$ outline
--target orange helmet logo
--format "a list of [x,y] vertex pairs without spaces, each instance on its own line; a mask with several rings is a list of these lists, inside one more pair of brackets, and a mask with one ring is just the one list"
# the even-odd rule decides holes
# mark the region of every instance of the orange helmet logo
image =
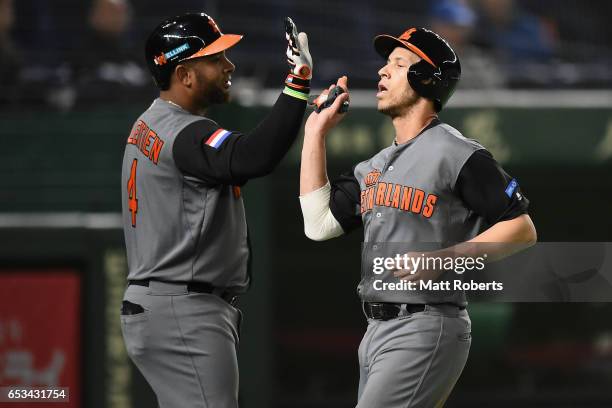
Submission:
[[167,59],[164,53],[163,53],[153,59],[156,65],[163,65],[167,63]]
[[401,40],[407,41],[416,30],[417,32],[417,29],[415,28],[411,28],[403,33],[399,38]]

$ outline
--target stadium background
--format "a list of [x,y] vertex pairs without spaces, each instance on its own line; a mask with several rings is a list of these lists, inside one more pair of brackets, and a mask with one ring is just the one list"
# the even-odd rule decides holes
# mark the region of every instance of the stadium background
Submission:
[[[424,2],[368,1],[232,1],[44,0],[0,1],[0,369],[0,386],[26,384],[71,386],[71,407],[153,407],[154,397],[125,355],[117,316],[127,273],[120,221],[120,164],[126,136],[134,119],[156,95],[143,63],[141,46],[149,30],[163,18],[189,10],[204,10],[216,18],[224,32],[247,35],[228,55],[238,67],[233,80],[234,103],[212,109],[209,115],[226,127],[246,131],[258,123],[280,91],[285,71],[282,18],[289,14],[308,35],[315,62],[314,89],[320,89],[342,74],[349,75],[352,91],[352,112],[329,137],[329,174],[336,174],[388,144],[393,136],[389,122],[374,110],[376,72],[381,63],[370,46],[373,35],[384,32],[396,34],[413,25],[430,26],[448,37],[462,59],[465,79],[441,117],[467,135],[481,141],[518,180],[532,202],[531,213],[541,241],[611,241],[612,164],[612,27],[609,1],[445,0]],[[254,286],[242,303],[245,316],[240,350],[242,407],[354,407],[357,381],[356,348],[365,327],[355,289],[359,276],[359,233],[332,242],[312,243],[303,236],[298,199],[299,141],[272,176],[248,183],[244,193],[254,250]],[[447,407],[612,407],[612,307],[608,304],[473,303],[470,308],[474,336],[470,360]]]

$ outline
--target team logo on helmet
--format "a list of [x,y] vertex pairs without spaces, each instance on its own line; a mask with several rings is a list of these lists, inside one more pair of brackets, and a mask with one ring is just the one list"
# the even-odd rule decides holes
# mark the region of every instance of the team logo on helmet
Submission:
[[400,40],[404,40],[405,41],[409,40],[412,34],[413,33],[417,31],[417,29],[416,28],[412,28],[410,29],[405,31],[399,38]]
[[167,59],[164,53],[163,53],[158,56],[154,57],[154,61],[156,65],[163,65],[167,63]]

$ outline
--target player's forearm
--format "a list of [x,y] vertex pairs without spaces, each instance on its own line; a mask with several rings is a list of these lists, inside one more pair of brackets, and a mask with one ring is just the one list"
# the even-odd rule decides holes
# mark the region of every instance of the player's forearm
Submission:
[[338,79],[335,85],[330,86],[329,89],[324,91],[320,98],[323,96],[327,97],[329,91],[336,87],[342,88],[345,92],[339,93],[330,106],[321,110],[316,110],[310,114],[305,124],[304,141],[302,152],[300,183],[300,196],[303,196],[324,186],[328,183],[326,168],[326,158],[325,141],[327,134],[343,119],[345,110],[340,109],[344,103],[348,103],[348,79],[345,75]]
[[309,51],[307,35],[298,31],[292,19],[288,17],[285,20],[285,36],[288,41],[286,56],[291,70],[286,78],[284,90],[277,100],[272,110],[262,122],[250,133],[242,137],[235,144],[231,159],[230,170],[233,176],[240,179],[248,179],[265,175],[273,171],[292,145],[298,134],[301,126],[310,90],[310,81],[312,77],[313,67],[312,59]]
[[272,110],[262,122],[251,132],[243,136],[234,148],[231,165],[232,173],[236,177],[248,179],[269,174],[283,158],[295,140],[300,130],[306,106],[306,101],[283,93],[278,99]]
[[488,261],[499,260],[518,252],[531,246],[537,241],[537,233],[534,225],[529,215],[525,214],[507,221],[498,222],[483,232],[467,242],[456,245],[451,249],[456,253],[465,256],[476,257],[483,256],[486,252]]
[[[348,99],[348,94],[339,95],[331,106],[321,111],[312,112],[305,124],[305,133],[301,159],[300,180],[300,203],[304,219],[305,235],[311,239],[319,241],[329,239],[343,234],[344,230],[334,215],[330,206],[332,200],[332,189],[328,181],[326,169],[326,158],[325,139],[328,132],[341,120],[340,105]],[[337,81],[337,85],[347,90],[347,77],[342,77]]]
[[307,237],[316,241],[322,241],[342,235],[344,231],[339,223],[335,218],[330,208],[330,195],[331,191],[326,172],[325,136],[313,133],[306,131],[302,152],[300,182],[300,203],[304,220],[304,230]]
[[473,243],[484,242],[517,243],[534,244],[537,240],[537,233],[534,225],[529,215],[524,214],[511,220],[499,222],[475,237],[468,242],[475,242]]
[[302,196],[318,189],[322,187],[328,183],[328,179],[326,169],[326,156],[325,139],[324,135],[313,133],[306,131],[304,138],[304,142],[301,157],[300,180],[300,195]]

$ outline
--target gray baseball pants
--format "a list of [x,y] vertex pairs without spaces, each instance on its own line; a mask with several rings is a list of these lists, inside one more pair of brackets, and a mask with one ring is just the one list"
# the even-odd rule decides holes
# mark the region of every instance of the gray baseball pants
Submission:
[[368,319],[368,327],[359,348],[360,379],[357,408],[435,408],[443,406],[460,375],[466,363],[471,342],[471,323],[467,311],[448,305],[427,305],[425,311],[409,314],[387,321]]
[[238,408],[238,374],[237,351],[241,313],[218,296],[202,293],[188,293],[186,285],[150,281],[149,287],[129,285],[123,299],[139,305],[145,309],[144,313],[121,316],[122,330],[128,354],[153,389],[161,408]]

